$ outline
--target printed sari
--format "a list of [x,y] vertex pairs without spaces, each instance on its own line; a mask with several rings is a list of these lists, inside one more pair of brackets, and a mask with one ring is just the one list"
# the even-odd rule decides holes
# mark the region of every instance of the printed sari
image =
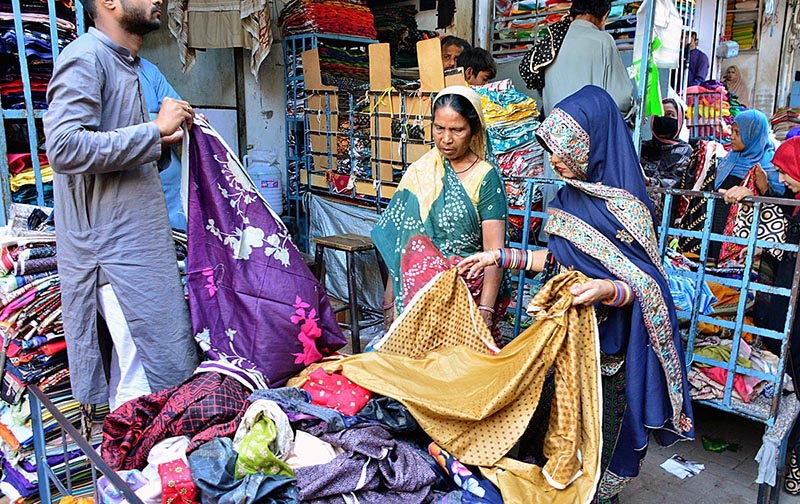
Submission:
[[[464,179],[460,180],[447,159],[435,148],[408,167],[391,202],[373,229],[371,236],[390,273],[393,285],[397,312],[401,313],[417,291],[439,273],[454,266],[460,259],[483,249],[481,223],[485,220],[507,220],[507,203],[503,183],[497,170],[485,160],[480,160]],[[510,300],[507,274],[502,280],[495,305],[495,328]],[[478,112],[483,124],[479,95],[464,86],[454,86],[441,91],[437,97],[452,93],[467,97]],[[484,131],[480,131],[473,139],[470,148],[479,156],[485,152]],[[475,300],[479,300],[483,282],[483,277],[468,283]],[[495,329],[495,338],[499,341],[499,330]]]
[[[612,451],[598,490],[598,498],[612,498],[638,473],[651,432],[660,444],[669,445],[681,439],[693,439],[693,420],[683,352],[674,305],[662,266],[653,224],[653,208],[646,191],[645,181],[630,137],[619,110],[610,95],[599,87],[587,86],[558,104],[538,130],[540,140],[548,150],[558,155],[575,175],[557,194],[550,206],[546,231],[549,235],[548,248],[559,266],[577,270],[593,278],[621,280],[633,289],[636,298],[632,305],[614,309],[603,308],[605,318],[598,326],[605,378],[609,384],[624,375],[624,381],[609,388],[604,382],[606,409],[604,425],[604,446]],[[624,389],[624,396],[610,404],[611,391]]]

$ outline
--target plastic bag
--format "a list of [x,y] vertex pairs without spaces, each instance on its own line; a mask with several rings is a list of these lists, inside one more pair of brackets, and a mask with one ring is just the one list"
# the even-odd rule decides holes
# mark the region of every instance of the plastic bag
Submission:
[[[653,48],[653,57],[655,65],[660,68],[678,68],[680,60],[682,29],[683,22],[675,4],[667,0],[656,0],[653,27],[653,33],[661,42],[659,49]],[[653,0],[644,0],[637,12],[637,20],[634,44],[634,59],[640,59],[642,50],[642,45],[645,41],[644,29],[648,3]]]

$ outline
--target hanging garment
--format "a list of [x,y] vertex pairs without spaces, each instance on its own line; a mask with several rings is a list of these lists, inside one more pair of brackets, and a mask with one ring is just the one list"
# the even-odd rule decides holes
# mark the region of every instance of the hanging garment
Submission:
[[[403,403],[430,437],[464,464],[480,466],[483,474],[499,487],[506,502],[537,502],[570,503],[591,501],[600,475],[601,410],[599,351],[594,310],[573,306],[569,286],[586,281],[581,273],[571,272],[557,276],[543,287],[531,303],[537,321],[496,355],[472,350],[484,345],[486,335],[478,334],[473,325],[461,323],[461,315],[447,303],[448,293],[465,300],[470,294],[455,268],[442,274],[415,298],[390,332],[389,339],[403,340],[426,339],[440,332],[455,332],[461,341],[471,341],[471,345],[444,346],[420,357],[373,352],[344,359],[340,363],[344,375],[372,391],[394,398]],[[543,382],[550,367],[555,369],[556,392],[544,449],[549,461],[543,468],[513,460],[505,456],[524,433],[538,404]],[[469,305],[470,317],[479,318],[477,305]],[[418,346],[397,341],[396,348]]]
[[201,364],[199,369],[227,373],[253,389],[279,386],[306,366],[344,346],[345,341],[324,290],[305,264],[286,227],[261,196],[236,157],[215,130],[198,119],[184,143],[184,190],[188,182],[188,234],[187,283],[195,338],[209,359]]

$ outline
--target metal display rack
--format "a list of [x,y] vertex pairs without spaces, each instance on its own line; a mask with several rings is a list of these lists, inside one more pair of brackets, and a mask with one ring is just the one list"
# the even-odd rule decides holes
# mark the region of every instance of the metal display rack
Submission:
[[[334,34],[312,33],[306,34],[285,36],[283,40],[285,100],[286,118],[286,152],[287,168],[286,181],[287,213],[297,232],[297,244],[303,250],[308,250],[309,245],[307,239],[308,220],[304,205],[304,199],[308,193],[309,184],[301,182],[301,173],[306,170],[309,159],[306,133],[309,119],[305,109],[306,93],[302,59],[301,54],[306,51],[318,48],[321,41],[335,45],[359,45],[363,46],[378,42],[369,38]],[[302,105],[302,109],[297,105]]]
[[[531,48],[538,38],[540,30],[547,25],[546,18],[550,16],[567,14],[570,9],[538,10],[523,13],[507,15],[502,4],[512,4],[516,2],[501,2],[501,0],[493,0],[493,7],[494,16],[490,24],[490,51],[495,58],[502,57],[521,57]],[[612,17],[607,20],[607,25],[615,24],[619,22],[628,22],[629,26],[620,26],[610,27],[605,30],[615,38],[618,45],[633,43],[633,36],[636,30],[636,13]],[[504,25],[520,21],[528,21],[536,26],[515,29]],[[612,3],[612,9],[634,3],[640,3],[640,0],[617,0]],[[532,32],[533,36],[517,37],[514,32]]]

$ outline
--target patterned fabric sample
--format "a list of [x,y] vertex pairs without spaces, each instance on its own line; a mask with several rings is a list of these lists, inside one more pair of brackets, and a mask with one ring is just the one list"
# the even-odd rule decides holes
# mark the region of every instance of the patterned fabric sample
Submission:
[[181,385],[126,402],[106,418],[103,427],[103,439],[101,450],[104,461],[114,470],[144,468],[151,448],[163,439],[184,434],[192,439],[186,451],[189,453],[203,443],[216,437],[233,435],[245,410],[246,401],[249,391],[235,379],[216,373],[207,372],[194,375]]
[[188,199],[188,235],[187,283],[195,339],[209,359],[200,364],[200,369],[229,374],[254,389],[279,386],[303,368],[342,347],[345,341],[331,308],[327,295],[304,262],[283,223],[261,196],[239,161],[215,130],[198,119],[191,131],[191,139],[183,154],[187,157],[191,189]]
[[278,433],[275,423],[270,418],[262,416],[252,425],[250,430],[244,437],[238,447],[239,456],[237,456],[235,474],[237,478],[241,478],[248,474],[254,474],[261,471],[266,474],[279,475],[294,477],[294,471],[282,460],[277,457],[271,450],[276,440]]
[[[458,346],[443,346],[422,356],[393,355],[378,351],[345,359],[340,363],[345,376],[377,393],[395,398],[404,404],[431,438],[465,464],[481,466],[482,473],[500,488],[505,502],[586,502],[592,495],[599,477],[600,437],[600,370],[594,310],[573,307],[569,286],[586,279],[580,273],[572,272],[557,276],[538,293],[530,306],[536,319],[533,325],[496,355],[472,350],[485,346],[486,334],[480,335],[471,325],[459,320],[461,310],[453,309],[443,291],[456,291],[456,298],[469,296],[453,269],[443,275],[416,299],[397,323],[393,338],[405,337],[409,342],[397,341],[396,348],[419,348],[414,339],[426,340],[435,334],[455,332],[452,339]],[[551,365],[555,368],[557,386],[545,447],[549,461],[543,468],[504,457],[524,433],[537,406],[542,385]],[[478,318],[477,307],[471,305],[468,314]],[[447,370],[447,376],[438,375],[430,370]],[[431,306],[426,310],[417,309],[417,304]],[[448,394],[441,393],[445,380]],[[509,469],[498,474],[497,468]]]
[[197,489],[192,479],[191,471],[185,461],[179,459],[158,465],[158,471],[162,484],[162,504],[195,504],[199,501],[197,493]]
[[323,368],[318,368],[309,375],[309,380],[301,387],[312,396],[312,403],[334,409],[350,416],[356,415],[366,404],[370,399],[372,395],[370,391],[353,383],[339,373],[327,374]]

